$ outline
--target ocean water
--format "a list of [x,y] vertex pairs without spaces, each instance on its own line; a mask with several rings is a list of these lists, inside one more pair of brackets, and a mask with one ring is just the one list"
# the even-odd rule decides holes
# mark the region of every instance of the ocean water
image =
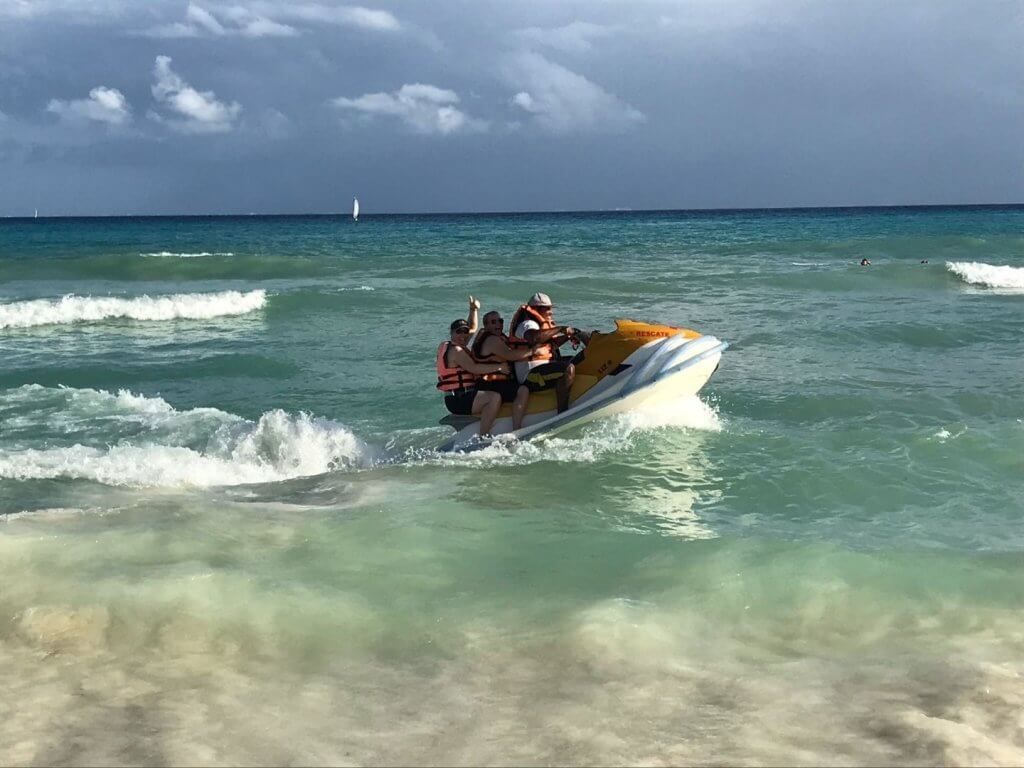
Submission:
[[[983,764],[1024,763],[1024,212],[1022,207],[456,216],[278,217],[0,220],[0,689],[0,763],[11,764]],[[506,315],[536,289],[552,294],[561,320],[606,329],[617,316],[686,325],[732,342],[719,370],[698,398],[589,426],[563,439],[443,456],[433,450],[448,434],[434,383],[433,352],[471,293]]]

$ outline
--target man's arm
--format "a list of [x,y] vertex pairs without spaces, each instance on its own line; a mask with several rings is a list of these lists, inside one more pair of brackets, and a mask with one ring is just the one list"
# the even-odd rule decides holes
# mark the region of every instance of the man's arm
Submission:
[[476,299],[471,295],[469,298],[469,315],[468,320],[471,335],[478,330],[478,311],[481,305],[480,301]]
[[462,349],[449,348],[448,354],[449,360],[461,368],[475,374],[508,373],[509,369],[508,363],[504,362],[496,363],[481,363],[476,361]]
[[524,338],[530,344],[536,346],[543,344],[550,343],[560,346],[568,340],[570,335],[567,331],[575,330],[567,326],[557,326],[553,328],[544,330],[533,329],[526,331]]
[[532,349],[527,348],[515,349],[512,348],[498,338],[492,336],[485,341],[482,351],[486,357],[495,357],[505,361],[524,361],[529,360],[532,356]]

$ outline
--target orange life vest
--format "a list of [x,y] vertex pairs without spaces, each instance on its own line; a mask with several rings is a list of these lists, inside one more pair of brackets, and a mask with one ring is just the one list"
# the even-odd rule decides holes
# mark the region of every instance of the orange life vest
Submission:
[[[524,304],[519,307],[514,314],[510,326],[510,330],[514,334],[519,325],[527,318],[534,320],[540,326],[540,330],[549,330],[555,328],[555,324],[546,318],[532,307]],[[557,346],[551,342],[547,342],[534,347],[529,362],[545,362],[560,357]],[[509,337],[515,344],[528,344],[525,339],[514,336]]]
[[[503,333],[495,333],[482,329],[477,335],[472,345],[471,352],[475,360],[479,362],[491,362],[496,363],[505,362],[500,358],[493,355],[484,355],[483,350],[484,344],[489,337],[497,337],[510,348],[523,347],[527,348],[531,346],[527,342],[509,337]],[[486,381],[503,381],[512,379],[514,375],[514,368],[510,362],[510,373],[496,373],[486,374],[478,377]]]
[[472,388],[475,384],[477,376],[471,372],[461,368],[448,366],[447,353],[450,347],[457,346],[452,341],[442,341],[438,347],[436,359],[436,365],[438,376],[437,388],[442,392],[447,393]]

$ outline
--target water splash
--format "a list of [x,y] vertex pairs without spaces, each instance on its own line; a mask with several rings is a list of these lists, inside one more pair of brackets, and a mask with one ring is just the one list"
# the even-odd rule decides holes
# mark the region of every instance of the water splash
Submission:
[[[202,487],[270,482],[320,474],[340,468],[357,468],[370,465],[378,453],[342,424],[304,413],[290,414],[278,409],[266,412],[255,422],[210,407],[179,411],[160,398],[145,397],[125,391],[114,394],[96,390],[50,389],[29,385],[0,399],[0,414],[26,402],[26,398],[35,395],[43,408],[14,416],[14,426],[23,429],[75,426],[77,436],[86,435],[91,445],[80,443],[59,447],[33,447],[0,451],[0,477],[14,479],[82,479],[115,486],[144,487]],[[126,436],[116,434],[111,445],[112,419],[119,423],[130,422],[135,431]]]
[[233,252],[208,252],[184,253],[162,251],[160,252],[140,253],[141,257],[170,258],[199,258],[212,256],[227,257],[235,256]]
[[418,460],[443,465],[480,466],[520,464],[531,464],[542,461],[573,463],[592,463],[609,454],[628,449],[639,435],[662,429],[688,429],[711,432],[721,431],[723,427],[719,414],[715,409],[695,395],[681,399],[669,405],[638,409],[593,423],[585,428],[579,438],[553,438],[546,440],[519,441],[500,437],[484,448],[468,453],[453,453],[421,455]]
[[1024,267],[1014,267],[1007,265],[1000,266],[987,264],[982,262],[946,262],[947,269],[967,283],[992,288],[1024,291]]

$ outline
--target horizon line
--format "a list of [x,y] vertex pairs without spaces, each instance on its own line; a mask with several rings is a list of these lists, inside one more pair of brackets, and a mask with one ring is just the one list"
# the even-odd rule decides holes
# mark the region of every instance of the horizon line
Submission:
[[[747,206],[734,207],[658,208],[617,208],[481,211],[434,211],[402,212],[388,211],[372,213],[361,212],[359,217],[445,216],[571,215],[576,214],[642,214],[665,213],[712,213],[867,210],[958,208],[1007,208],[1024,207],[1024,202],[988,202],[984,203],[935,203],[844,205]],[[227,213],[71,214],[39,215],[1,215],[0,219],[72,219],[91,218],[102,219],[133,218],[235,218],[258,217],[351,217],[351,211],[334,211],[330,212],[274,213],[257,212]]]

